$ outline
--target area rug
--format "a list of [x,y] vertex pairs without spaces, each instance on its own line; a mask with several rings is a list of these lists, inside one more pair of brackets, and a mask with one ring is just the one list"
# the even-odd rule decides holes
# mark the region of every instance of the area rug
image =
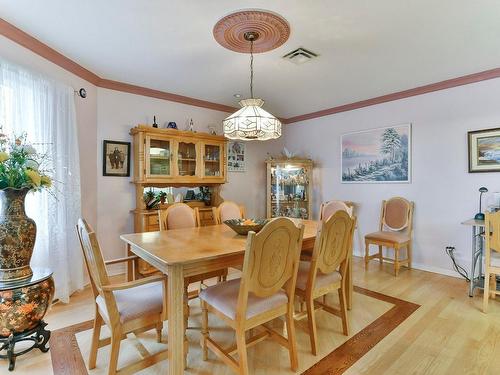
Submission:
[[[300,368],[297,374],[313,375],[320,374],[342,374],[413,313],[420,305],[355,286],[353,309],[349,313],[351,336],[342,335],[341,320],[337,317],[322,311],[317,312],[319,354],[315,357],[311,354],[306,320],[296,322],[297,342]],[[107,363],[109,356],[109,346],[99,349],[96,369],[86,370],[92,330],[92,320],[60,329],[52,332],[51,345],[51,356],[54,375],[79,374],[102,375],[107,374]],[[188,368],[186,372],[192,374],[232,374],[232,371],[212,354],[207,362],[201,361],[200,335],[201,315],[198,300],[191,300],[191,312],[187,334],[189,342]],[[248,354],[250,366],[250,373],[278,373],[284,370],[291,374],[287,350],[269,339],[249,349]],[[146,332],[137,337],[130,335],[128,340],[122,341],[120,352],[119,367],[134,361],[149,353],[154,353],[167,347],[166,339],[168,326],[164,328],[164,343],[156,343],[154,331]],[[231,330],[215,317],[210,316],[211,335],[224,346],[230,346],[234,341],[234,336]],[[168,370],[168,361],[163,361],[137,374],[165,374]],[[285,329],[280,319],[273,322],[275,330]],[[108,331],[103,327],[102,337],[107,337]],[[332,303],[337,303],[336,299],[332,296]]]

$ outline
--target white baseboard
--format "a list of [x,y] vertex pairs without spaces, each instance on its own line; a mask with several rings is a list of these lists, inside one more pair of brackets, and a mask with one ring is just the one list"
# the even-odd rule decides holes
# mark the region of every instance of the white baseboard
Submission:
[[[423,264],[412,262],[412,268],[420,270],[439,274],[453,277],[458,278],[463,278],[459,273],[454,270],[440,267],[431,266]],[[364,254],[362,254],[358,251],[354,251],[353,255],[362,259],[364,258]],[[466,264],[466,262],[459,259],[456,260],[461,264],[467,269],[469,269],[469,264]],[[450,258],[450,265],[452,264]]]

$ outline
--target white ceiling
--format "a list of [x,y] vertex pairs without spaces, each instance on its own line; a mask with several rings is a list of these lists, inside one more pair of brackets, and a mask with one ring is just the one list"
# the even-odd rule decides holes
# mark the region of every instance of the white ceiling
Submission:
[[[212,27],[222,17],[236,10],[256,8],[277,12],[287,19],[291,27],[291,38],[279,49],[255,56],[255,94],[266,100],[265,108],[278,116],[289,117],[374,97],[484,70],[500,67],[500,0],[288,0],[284,1],[192,0],[0,0],[0,17],[20,28],[102,77],[224,104],[236,105],[235,93],[248,94],[248,56],[223,49],[212,37]],[[295,65],[280,58],[300,45],[321,55],[318,59],[302,65]]]

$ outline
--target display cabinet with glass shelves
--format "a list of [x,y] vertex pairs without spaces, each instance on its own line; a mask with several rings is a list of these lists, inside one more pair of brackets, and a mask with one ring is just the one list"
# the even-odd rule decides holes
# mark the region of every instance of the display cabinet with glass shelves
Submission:
[[310,219],[312,215],[311,210],[311,186],[313,162],[309,159],[273,159],[266,160],[267,168],[267,217],[277,217],[282,216],[294,218]]

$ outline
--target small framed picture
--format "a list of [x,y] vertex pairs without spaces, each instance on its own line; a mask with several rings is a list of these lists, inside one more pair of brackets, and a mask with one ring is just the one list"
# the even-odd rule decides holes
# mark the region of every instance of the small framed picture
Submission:
[[130,177],[130,158],[131,142],[126,142],[103,140],[103,176]]
[[500,128],[496,128],[494,129],[488,129],[468,132],[468,143],[469,165],[469,173],[486,172],[500,172]]

